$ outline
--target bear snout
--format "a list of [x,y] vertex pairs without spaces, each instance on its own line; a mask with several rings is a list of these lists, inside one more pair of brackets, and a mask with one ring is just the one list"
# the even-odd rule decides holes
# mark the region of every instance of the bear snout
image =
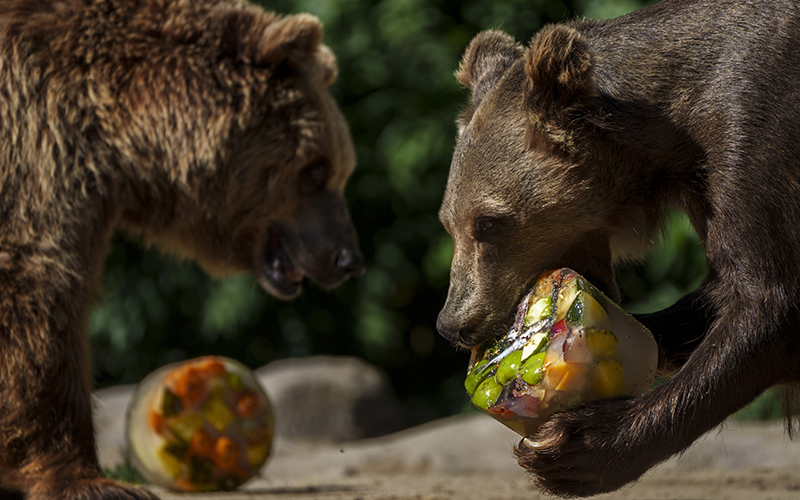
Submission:
[[441,310],[437,318],[436,327],[441,336],[454,343],[461,343],[461,331],[458,324],[451,319],[446,313],[445,310]]
[[363,257],[358,249],[350,248],[342,248],[331,256],[329,267],[332,275],[336,281],[343,281],[351,277],[356,277],[362,275],[365,269],[364,261]]
[[436,326],[440,334],[448,340],[458,345],[469,348],[479,345],[490,338],[493,335],[484,331],[476,325],[464,321],[448,311],[446,307],[438,314]]

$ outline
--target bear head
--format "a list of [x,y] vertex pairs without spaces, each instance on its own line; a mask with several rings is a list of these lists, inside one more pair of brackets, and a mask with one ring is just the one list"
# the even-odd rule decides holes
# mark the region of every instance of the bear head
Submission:
[[476,36],[466,50],[455,76],[472,93],[469,105],[458,119],[458,137],[438,218],[452,238],[454,248],[448,297],[436,324],[441,334],[452,341],[471,347],[507,330],[513,319],[519,301],[542,270],[570,266],[613,296],[617,293],[612,263],[615,258],[640,253],[652,231],[635,232],[645,225],[638,214],[624,203],[628,187],[617,185],[615,168],[623,161],[615,157],[618,144],[610,140],[595,73],[595,57],[580,32],[568,25],[556,25],[543,28],[525,48],[504,33],[490,30]]
[[345,186],[354,169],[356,157],[347,123],[328,90],[338,73],[334,55],[321,41],[323,29],[318,19],[306,13],[281,17],[240,1],[171,2],[155,14],[152,9],[131,11],[124,30],[129,41],[135,31],[142,42],[112,52],[123,77],[112,79],[118,88],[108,126],[127,175],[120,194],[125,203],[120,222],[127,230],[180,255],[196,259],[212,275],[250,271],[267,291],[280,298],[293,298],[299,293],[304,276],[328,289],[363,271],[363,261],[344,197]]

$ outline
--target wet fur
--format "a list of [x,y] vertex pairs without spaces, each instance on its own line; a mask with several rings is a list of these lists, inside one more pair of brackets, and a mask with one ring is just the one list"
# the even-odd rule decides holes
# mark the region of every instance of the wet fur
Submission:
[[[117,228],[183,256],[197,259],[210,273],[252,272],[270,293],[285,298],[298,294],[301,273],[330,288],[360,270],[360,256],[342,191],[356,163],[348,128],[327,90],[337,73],[333,53],[320,43],[323,29],[317,19],[308,15],[281,17],[238,0],[60,0],[0,0],[0,291],[0,493],[25,492],[27,500],[155,498],[151,493],[104,479],[97,462],[91,417],[90,372],[85,333],[88,313],[112,231]],[[288,279],[275,264],[276,248],[291,273]]]
[[682,367],[669,382],[635,398],[595,402],[556,415],[515,449],[518,458],[542,490],[562,496],[586,496],[618,489],[681,450],[774,384],[785,386],[787,415],[796,414],[800,348],[800,233],[796,222],[800,216],[800,95],[795,90],[800,74],[800,10],[794,2],[665,0],[659,4],[611,21],[584,20],[545,27],[524,48],[502,32],[479,33],[466,51],[456,77],[472,92],[471,103],[459,119],[459,136],[439,217],[454,240],[449,296],[437,322],[442,335],[468,347],[505,330],[518,300],[541,269],[569,266],[586,275],[613,296],[617,293],[612,265],[620,260],[642,256],[661,228],[666,212],[679,209],[687,213],[704,246],[709,274],[702,286],[670,309],[641,317],[659,339],[662,365]]

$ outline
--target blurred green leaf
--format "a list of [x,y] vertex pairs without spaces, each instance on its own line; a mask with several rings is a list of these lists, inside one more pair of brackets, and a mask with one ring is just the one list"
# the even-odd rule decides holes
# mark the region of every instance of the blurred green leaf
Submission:
[[663,232],[645,261],[625,267],[618,272],[618,282],[623,294],[623,303],[626,309],[633,313],[643,313],[656,311],[672,305],[680,297],[697,288],[706,275],[705,259],[703,249],[698,237],[685,214],[676,212],[669,217]]
[[745,408],[736,413],[736,418],[743,420],[758,420],[781,419],[783,415],[781,395],[781,390],[777,387],[773,387],[764,392]]
[[213,342],[221,335],[228,338],[235,337],[238,329],[243,322],[256,315],[265,302],[263,292],[253,278],[247,275],[240,275],[225,279],[212,285],[202,311],[201,332],[207,341]]
[[642,0],[606,0],[602,1],[594,0],[576,0],[577,7],[586,17],[597,19],[605,19],[614,18],[640,8],[647,5],[651,5],[658,2],[658,0],[640,1]]
[[104,474],[110,479],[122,482],[138,485],[145,485],[150,483],[142,475],[129,461],[119,464],[112,468],[107,466],[103,470]]

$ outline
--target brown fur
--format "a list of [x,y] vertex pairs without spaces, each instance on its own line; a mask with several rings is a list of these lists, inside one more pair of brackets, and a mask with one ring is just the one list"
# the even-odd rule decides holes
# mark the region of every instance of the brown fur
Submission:
[[342,193],[356,162],[347,126],[326,88],[337,76],[333,53],[320,43],[322,32],[318,19],[308,15],[281,17],[237,0],[0,0],[0,294],[0,484],[27,493],[27,499],[152,498],[148,493],[103,480],[96,459],[91,416],[89,367],[85,333],[88,305],[94,293],[111,232],[118,228],[196,260],[212,273],[252,272],[269,292],[284,299],[297,295],[303,274],[329,288],[361,270],[361,259]]
[[[524,48],[502,32],[481,32],[469,45],[456,76],[473,92],[470,105],[459,119],[459,136],[439,217],[455,243],[449,293],[436,325],[444,336],[465,346],[476,345],[507,329],[518,301],[542,269],[567,266],[581,272],[613,296],[618,296],[613,267],[617,261],[642,256],[659,232],[667,211],[685,210],[704,244],[709,271],[703,286],[668,310],[641,317],[659,339],[663,361],[684,365],[672,380],[636,398],[602,401],[557,414],[516,449],[520,464],[531,472],[541,489],[564,496],[584,496],[617,489],[685,447],[773,384],[794,387],[800,380],[800,294],[800,234],[796,222],[800,216],[800,98],[795,90],[800,74],[800,12],[794,2],[665,0],[659,4],[616,20],[571,22],[545,28]],[[795,414],[797,397],[787,397],[786,412]]]

